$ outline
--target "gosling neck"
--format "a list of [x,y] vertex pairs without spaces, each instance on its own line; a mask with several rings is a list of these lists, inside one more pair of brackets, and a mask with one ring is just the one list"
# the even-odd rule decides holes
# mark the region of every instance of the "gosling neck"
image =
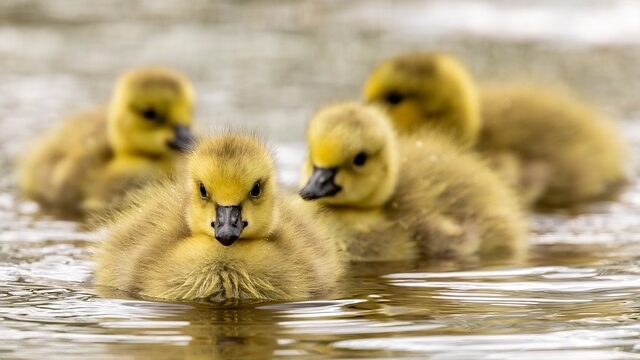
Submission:
[[385,149],[383,149],[383,160],[385,164],[385,174],[375,180],[378,184],[373,189],[372,193],[360,203],[360,208],[375,208],[384,206],[391,198],[395,191],[398,180],[400,158],[395,134],[389,134]]
[[456,122],[458,131],[457,137],[463,147],[471,147],[475,145],[478,139],[481,127],[480,104],[475,90],[470,87],[462,88],[462,93],[459,98],[459,100],[454,104],[451,115],[456,120],[451,120]]

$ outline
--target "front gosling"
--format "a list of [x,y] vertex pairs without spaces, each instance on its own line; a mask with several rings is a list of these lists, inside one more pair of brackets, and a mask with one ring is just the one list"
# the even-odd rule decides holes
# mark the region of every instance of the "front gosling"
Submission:
[[20,188],[26,197],[36,200],[47,209],[67,214],[83,214],[90,211],[100,211],[119,206],[120,199],[131,189],[174,174],[178,165],[178,158],[193,142],[191,131],[194,94],[190,83],[183,75],[166,68],[147,67],[132,70],[124,74],[117,82],[114,93],[108,108],[101,108],[79,114],[69,119],[38,142],[24,160],[20,173]]
[[326,293],[334,287],[340,270],[334,243],[323,237],[317,228],[302,214],[289,208],[277,191],[272,157],[262,142],[252,135],[224,134],[202,141],[189,157],[187,169],[180,182],[148,188],[138,195],[129,209],[116,216],[107,226],[110,234],[97,253],[96,284],[133,292],[150,297],[171,300],[185,300],[207,299],[213,301],[224,301],[233,299],[276,300],[305,298]]
[[390,120],[376,108],[355,103],[345,103],[327,107],[316,114],[310,122],[307,135],[309,154],[303,169],[303,187],[300,194],[303,199],[316,201],[319,206],[318,217],[331,225],[341,250],[352,260],[403,260],[419,258],[463,258],[475,255],[494,258],[511,257],[517,258],[524,253],[526,228],[518,201],[502,180],[473,155],[463,152],[436,132],[396,138]]

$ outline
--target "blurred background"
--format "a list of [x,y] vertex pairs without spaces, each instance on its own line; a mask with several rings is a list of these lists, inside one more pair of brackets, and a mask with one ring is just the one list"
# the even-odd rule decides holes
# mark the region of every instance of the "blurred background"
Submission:
[[[0,358],[208,358],[386,358],[456,358],[479,359],[543,358],[624,359],[639,357],[640,328],[637,323],[640,293],[640,195],[635,154],[640,148],[640,63],[640,2],[632,0],[417,0],[285,1],[125,0],[93,1],[61,0],[1,0],[0,5],[0,233]],[[618,202],[597,204],[580,216],[561,214],[533,217],[532,260],[515,269],[497,264],[400,267],[371,267],[347,276],[345,290],[333,299],[230,309],[213,309],[208,306],[168,304],[128,299],[122,293],[114,299],[99,297],[91,285],[91,247],[102,234],[84,231],[79,224],[36,215],[34,205],[17,200],[11,174],[16,161],[34,139],[67,115],[108,101],[116,76],[133,65],[162,64],[181,70],[193,80],[198,94],[196,122],[202,127],[237,126],[254,129],[268,136],[278,149],[282,174],[287,182],[294,182],[304,149],[304,129],[311,114],[326,102],[359,97],[362,83],[373,66],[387,57],[414,50],[449,52],[462,59],[480,82],[527,80],[564,86],[601,107],[620,127],[630,145],[632,182]]]
[[598,104],[618,119],[629,120],[640,112],[640,3],[632,0],[503,1],[499,0],[299,1],[112,0],[107,1],[40,0],[3,0],[0,5],[0,153],[10,160],[21,152],[25,143],[67,114],[107,101],[116,77],[125,69],[143,64],[165,64],[185,72],[194,81],[198,92],[197,121],[202,126],[241,124],[260,130],[276,141],[301,141],[308,116],[325,102],[358,97],[363,82],[374,65],[387,57],[412,50],[445,51],[460,57],[480,81],[533,80],[565,85]]

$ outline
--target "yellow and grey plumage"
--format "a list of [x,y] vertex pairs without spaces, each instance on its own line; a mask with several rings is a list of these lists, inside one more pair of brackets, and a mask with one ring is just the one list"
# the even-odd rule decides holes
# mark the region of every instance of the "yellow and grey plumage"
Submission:
[[[277,191],[272,157],[261,141],[253,135],[226,133],[202,141],[189,157],[188,166],[180,181],[150,187],[135,196],[128,208],[107,221],[109,236],[101,245],[97,253],[96,281],[98,285],[108,286],[150,297],[177,300],[207,299],[217,301],[236,299],[274,300],[279,299],[300,299],[328,292],[333,288],[341,269],[333,242],[325,238],[306,214],[291,209]],[[222,230],[216,226],[221,209],[234,206],[239,208],[241,219],[244,223],[237,239],[220,239]],[[260,193],[255,197],[257,183]]]
[[[433,132],[417,132],[410,136],[396,137],[389,118],[375,107],[352,103],[341,103],[320,110],[311,121],[308,130],[309,156],[303,168],[303,188],[300,195],[317,203],[317,216],[333,231],[341,250],[352,260],[399,260],[423,257],[431,258],[464,257],[476,255],[492,257],[520,257],[526,248],[526,226],[517,198],[498,176],[474,155],[462,151],[441,134]],[[326,179],[332,176],[333,185],[327,185]],[[330,174],[323,177],[318,176],[319,172]]]
[[118,205],[122,196],[128,191],[141,185],[174,174],[181,149],[191,138],[189,131],[192,121],[193,91],[187,79],[173,70],[157,67],[133,69],[119,79],[109,106],[81,113],[68,119],[37,142],[23,160],[20,171],[20,187],[24,195],[38,201],[47,208],[72,213],[83,213],[87,211],[102,210]]
[[461,63],[451,56],[437,53],[417,53],[398,56],[384,62],[375,69],[365,84],[364,95],[366,99],[384,104],[399,131],[406,134],[421,129],[434,130],[448,135],[463,147],[474,146],[518,191],[523,203],[541,207],[570,207],[613,194],[625,178],[623,167],[624,153],[622,142],[613,125],[590,106],[560,91],[533,85],[505,85],[482,88],[478,90],[471,76]]

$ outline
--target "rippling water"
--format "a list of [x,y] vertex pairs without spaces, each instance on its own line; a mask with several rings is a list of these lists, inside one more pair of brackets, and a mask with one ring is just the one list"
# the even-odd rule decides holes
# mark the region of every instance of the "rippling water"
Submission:
[[533,217],[532,254],[525,263],[405,263],[354,265],[338,293],[328,299],[290,303],[245,304],[240,307],[150,302],[91,287],[91,248],[102,234],[84,231],[82,224],[58,220],[39,214],[36,205],[17,198],[11,170],[30,141],[65,114],[107,99],[114,77],[126,67],[148,63],[164,63],[181,69],[193,78],[199,93],[198,120],[200,127],[239,126],[253,128],[269,136],[276,144],[283,183],[294,184],[303,151],[302,137],[307,117],[324,102],[356,96],[368,71],[379,59],[410,49],[437,49],[452,52],[467,62],[482,81],[531,78],[563,84],[602,107],[619,121],[634,155],[640,144],[640,59],[640,4],[633,1],[479,1],[284,1],[141,1],[79,2],[71,0],[7,0],[0,3],[0,170],[0,322],[0,359],[52,358],[77,359],[131,358],[151,359],[192,358],[415,358],[452,359],[619,359],[640,358],[640,185],[637,174],[638,162],[631,156],[632,183],[618,202],[597,204],[578,215],[556,214]]

